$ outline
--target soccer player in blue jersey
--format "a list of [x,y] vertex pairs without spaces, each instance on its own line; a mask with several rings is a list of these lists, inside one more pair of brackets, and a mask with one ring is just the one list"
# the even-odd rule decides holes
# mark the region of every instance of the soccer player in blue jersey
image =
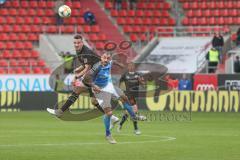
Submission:
[[[131,117],[132,121],[136,121],[136,116],[133,110],[133,108],[130,104],[127,97],[126,96],[119,88],[114,86],[112,82],[111,75],[111,71],[113,60],[112,62],[112,57],[111,53],[104,53],[101,57],[101,61],[95,64],[92,68],[90,76],[93,78],[88,82],[91,85],[96,98],[99,104],[103,109],[105,113],[104,118],[104,123],[106,131],[106,138],[109,143],[113,144],[117,143],[116,142],[112,136],[110,130],[110,121],[112,114],[111,101],[112,95],[123,103],[123,108],[128,112]],[[117,61],[116,64],[120,65]]]

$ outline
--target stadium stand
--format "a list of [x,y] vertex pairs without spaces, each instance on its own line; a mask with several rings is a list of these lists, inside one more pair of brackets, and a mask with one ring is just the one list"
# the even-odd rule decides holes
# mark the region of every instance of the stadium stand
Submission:
[[[148,41],[152,38],[153,38],[159,27],[164,26],[170,28],[176,24],[175,19],[171,17],[169,12],[171,8],[171,7],[170,3],[169,3],[164,0],[157,0],[145,1],[143,0],[137,1],[136,8],[135,10],[130,10],[129,11],[127,2],[123,1],[122,4],[122,9],[117,11],[114,7],[114,3],[110,0],[106,0],[104,3],[104,7],[108,10],[110,11],[110,15],[115,18],[116,21],[118,25],[122,27],[125,34],[128,35],[130,40],[134,42],[139,41],[139,40],[144,42]],[[165,34],[164,36],[172,36],[171,31],[169,34]]]
[[[23,73],[31,73],[35,74],[50,73],[50,69],[46,65],[46,64],[38,66],[40,60],[39,54],[34,48],[34,44],[38,44],[39,39],[39,35],[44,33],[57,34],[61,33],[66,34],[78,33],[85,32],[84,36],[88,39],[91,45],[96,46],[97,49],[103,49],[104,43],[107,39],[105,34],[101,32],[99,25],[89,26],[85,24],[82,17],[83,11],[81,3],[78,1],[66,1],[66,4],[70,6],[72,10],[72,14],[71,17],[64,19],[64,26],[57,26],[55,20],[55,14],[53,9],[55,4],[54,0],[47,1],[29,0],[17,1],[19,0],[8,0],[1,6],[0,19],[0,33],[2,38],[0,40],[0,52],[1,62],[4,61],[7,66],[1,66],[1,74],[14,73],[18,74]],[[16,61],[16,65],[10,65],[12,59]],[[19,65],[21,61],[26,61],[24,66]],[[37,66],[32,64],[36,62]],[[18,66],[18,70],[14,69]]]

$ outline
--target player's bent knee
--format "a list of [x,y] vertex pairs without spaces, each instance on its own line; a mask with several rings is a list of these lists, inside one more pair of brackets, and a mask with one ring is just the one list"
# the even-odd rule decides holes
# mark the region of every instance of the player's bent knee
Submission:
[[104,111],[106,115],[111,116],[112,115],[112,111],[110,107],[106,107],[108,108],[104,108]]

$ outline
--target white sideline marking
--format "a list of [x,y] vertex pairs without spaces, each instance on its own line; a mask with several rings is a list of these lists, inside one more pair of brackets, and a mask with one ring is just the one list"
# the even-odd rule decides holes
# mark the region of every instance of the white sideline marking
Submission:
[[[28,144],[0,144],[0,147],[28,147],[37,146],[71,146],[88,145],[103,145],[105,144],[110,145],[106,142],[80,142],[78,143],[50,143]],[[134,144],[151,143],[156,143],[164,141],[171,141],[177,139],[174,137],[163,136],[147,135],[139,135],[139,137],[142,136],[148,137],[161,138],[160,140],[154,140],[136,141],[127,141],[119,142],[116,144]],[[119,135],[128,136],[137,136],[135,135],[125,134],[121,134]],[[99,135],[98,133],[97,135]]]

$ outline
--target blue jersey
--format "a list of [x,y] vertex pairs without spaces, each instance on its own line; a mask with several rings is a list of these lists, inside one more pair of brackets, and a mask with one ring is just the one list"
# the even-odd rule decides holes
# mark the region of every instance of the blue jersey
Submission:
[[100,62],[97,66],[95,71],[94,71],[95,73],[93,79],[94,84],[95,84],[100,87],[104,87],[107,86],[108,82],[111,82],[111,73],[112,61],[111,61],[106,65],[104,66],[100,65]]

